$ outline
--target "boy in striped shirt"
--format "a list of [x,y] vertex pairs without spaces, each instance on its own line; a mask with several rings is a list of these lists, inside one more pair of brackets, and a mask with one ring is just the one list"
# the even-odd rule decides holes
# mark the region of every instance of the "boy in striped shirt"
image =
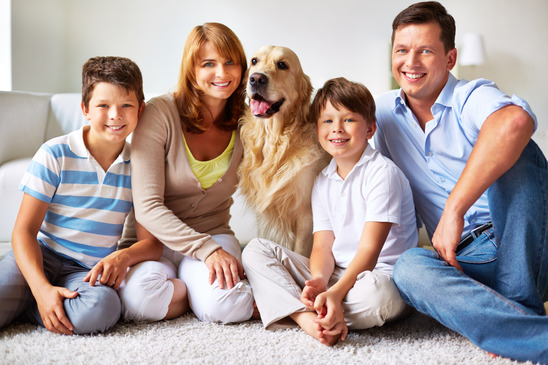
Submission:
[[[129,266],[146,259],[155,259],[150,255],[161,254],[161,245],[153,239],[145,239],[124,250],[116,251],[117,243],[121,235],[125,220],[132,207],[129,145],[125,139],[135,128],[145,106],[141,73],[137,65],[125,57],[95,57],[84,64],[82,74],[82,111],[90,123],[78,130],[46,142],[35,155],[19,186],[24,195],[12,235],[12,250],[0,263],[0,328],[18,319],[41,325],[51,332],[65,334],[81,334],[107,331],[118,321],[121,313],[121,304],[116,289],[120,286]],[[138,233],[144,229],[137,226]]]

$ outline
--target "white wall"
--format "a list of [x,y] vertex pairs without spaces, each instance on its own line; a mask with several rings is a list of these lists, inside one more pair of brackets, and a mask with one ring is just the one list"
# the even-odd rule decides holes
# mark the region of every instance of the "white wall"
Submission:
[[0,90],[10,90],[12,87],[11,62],[11,0],[0,0]]
[[[391,23],[396,14],[414,1],[404,0],[381,1],[367,0],[282,0],[265,2],[246,0],[164,0],[160,1],[140,0],[12,0],[13,89],[50,92],[73,92],[79,90],[81,65],[90,57],[98,55],[120,55],[132,58],[142,69],[146,92],[154,94],[171,90],[176,83],[181,54],[187,34],[193,26],[209,21],[225,22],[239,36],[249,58],[258,47],[265,44],[288,45],[299,55],[305,71],[311,78],[316,88],[329,78],[339,76],[362,82],[376,95],[389,89],[391,76],[389,63]],[[505,92],[521,96],[529,102],[539,119],[539,130],[534,138],[548,152],[548,105],[544,88],[548,84],[546,36],[548,32],[548,0],[441,0],[457,21],[457,45],[465,32],[478,32],[483,35],[488,59],[486,64],[475,69],[474,74],[494,80]],[[458,74],[468,78],[471,70],[461,67]]]

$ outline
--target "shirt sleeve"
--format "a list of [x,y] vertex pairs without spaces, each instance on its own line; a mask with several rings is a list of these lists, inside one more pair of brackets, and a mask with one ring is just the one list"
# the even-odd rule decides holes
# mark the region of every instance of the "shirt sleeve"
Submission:
[[327,188],[325,179],[326,179],[322,172],[316,179],[313,188],[311,197],[311,201],[313,218],[313,233],[320,231],[333,231],[332,226],[329,217],[326,204],[327,197],[328,195],[326,190]]
[[535,131],[538,125],[537,119],[529,105],[526,101],[514,95],[510,97],[500,90],[494,82],[483,79],[479,79],[470,82],[459,88],[455,95],[457,101],[457,105],[460,110],[461,120],[462,125],[470,131],[477,135],[486,119],[493,113],[509,105],[515,105],[524,109],[532,118],[535,124]]
[[57,159],[54,155],[54,150],[56,146],[50,146],[45,142],[36,153],[23,176],[22,180],[18,188],[25,193],[30,195],[40,200],[49,204],[52,200],[59,185],[60,181],[60,167]]
[[367,208],[366,221],[379,222],[387,222],[399,225],[401,222],[401,214],[402,196],[403,190],[401,184],[401,180],[396,167],[392,165],[385,165],[369,173],[369,177],[363,186],[363,198]]

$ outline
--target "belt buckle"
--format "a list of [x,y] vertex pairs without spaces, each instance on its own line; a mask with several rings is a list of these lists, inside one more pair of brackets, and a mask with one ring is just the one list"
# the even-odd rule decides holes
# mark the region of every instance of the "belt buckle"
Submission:
[[491,228],[492,226],[492,222],[491,222],[484,224],[477,227],[472,230],[465,236],[460,240],[458,245],[457,246],[456,252],[458,252],[462,250],[468,246],[471,243],[484,231]]

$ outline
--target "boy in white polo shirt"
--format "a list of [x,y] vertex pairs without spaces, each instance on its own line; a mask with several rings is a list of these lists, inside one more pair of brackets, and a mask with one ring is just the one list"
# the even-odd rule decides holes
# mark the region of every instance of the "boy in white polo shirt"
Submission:
[[[121,313],[121,304],[116,289],[121,283],[129,266],[162,252],[160,243],[148,238],[125,250],[115,251],[127,216],[132,207],[129,145],[125,138],[135,129],[139,117],[145,108],[141,74],[137,65],[126,57],[95,57],[84,63],[82,74],[82,111],[91,124],[64,136],[55,138],[43,144],[34,157],[22,180],[20,187],[24,195],[12,235],[12,250],[0,263],[0,328],[18,319],[44,326],[49,331],[62,334],[81,334],[106,331],[117,322]],[[143,233],[137,224],[137,231]]]
[[312,194],[314,241],[310,260],[272,242],[262,239],[251,240],[243,252],[243,262],[265,329],[275,328],[283,318],[290,317],[309,334],[327,345],[333,345],[340,339],[345,340],[348,329],[363,329],[382,325],[403,315],[407,308],[392,279],[392,269],[398,258],[405,250],[416,246],[418,238],[414,207],[409,183],[403,174],[392,162],[381,155],[367,143],[376,131],[375,106],[373,98],[365,86],[340,78],[330,80],[317,92],[310,110],[310,120],[315,123],[320,144],[334,159],[317,177]]

